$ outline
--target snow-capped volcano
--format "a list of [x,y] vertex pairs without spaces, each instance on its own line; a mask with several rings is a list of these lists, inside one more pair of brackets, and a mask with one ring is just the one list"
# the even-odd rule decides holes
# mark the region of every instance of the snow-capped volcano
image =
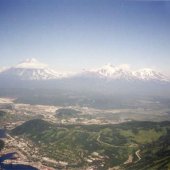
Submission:
[[138,70],[131,70],[130,66],[126,64],[115,66],[114,66],[110,64],[107,64],[101,67],[102,68],[94,69],[89,71],[85,71],[81,74],[84,76],[89,77],[96,77],[108,79],[113,80],[133,80],[148,81],[152,80],[159,81],[168,81],[168,78],[164,75],[161,73],[153,70],[149,68],[146,68]]
[[40,62],[34,58],[30,58],[32,59],[27,59],[24,61],[20,63],[13,67],[15,68],[19,68],[32,69],[42,69],[47,68],[47,65],[43,63]]
[[[54,70],[49,68],[46,64],[40,62],[35,59],[27,59],[20,63],[15,66],[8,68],[0,72],[0,87],[3,88],[37,88],[54,89],[69,90],[79,92],[91,92],[107,94],[116,94],[125,95],[129,94],[142,95],[160,95],[164,94],[166,95],[170,88],[170,81],[161,73],[148,68],[137,70],[132,70],[129,66],[125,64],[116,66],[109,64],[103,66],[95,69],[84,71],[73,74],[66,74],[60,73]],[[33,79],[35,81],[29,81]],[[42,79],[44,81],[38,81]]]
[[31,59],[27,59],[24,61],[18,64],[17,65],[6,70],[1,73],[2,76],[6,76],[18,79],[25,80],[44,80],[53,79],[57,79],[63,76],[63,75],[58,73],[54,70],[49,68],[48,67],[47,65],[40,62],[33,58]]
[[69,80],[76,77],[86,79],[90,78],[91,79],[99,79],[103,81],[108,80],[121,80],[132,81],[136,80],[143,81],[168,81],[168,78],[161,73],[148,68],[137,70],[132,70],[129,65],[125,64],[114,66],[110,64],[107,64],[99,68],[81,72],[74,74],[68,74],[60,73],[50,68],[45,64],[40,62],[37,60],[33,58],[29,59],[27,59],[13,67],[7,68],[1,71],[0,74],[1,77],[17,79],[22,80],[43,80],[56,79],[69,78]]

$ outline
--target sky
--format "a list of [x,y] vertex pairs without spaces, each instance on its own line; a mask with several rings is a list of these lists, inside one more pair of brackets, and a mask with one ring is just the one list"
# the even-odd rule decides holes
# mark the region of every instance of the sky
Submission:
[[69,70],[75,70],[86,69],[101,66],[107,63],[115,65],[124,64],[128,64],[133,68],[137,68],[150,67],[165,72],[170,75],[170,1],[141,1],[137,0],[133,1],[109,0],[14,0],[0,0],[0,67],[14,65],[28,58],[35,58],[55,68]]

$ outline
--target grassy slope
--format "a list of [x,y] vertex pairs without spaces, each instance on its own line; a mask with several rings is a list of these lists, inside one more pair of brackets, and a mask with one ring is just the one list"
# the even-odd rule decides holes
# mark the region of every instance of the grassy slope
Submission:
[[[98,125],[80,126],[76,125],[58,126],[41,120],[35,119],[37,120],[31,120],[16,128],[12,132],[13,135],[24,135],[28,138],[32,140],[35,144],[41,148],[41,151],[44,156],[47,156],[55,159],[69,162],[71,166],[76,165],[80,167],[89,164],[84,160],[94,152],[98,152],[102,156],[104,156],[104,169],[114,166],[119,165],[123,165],[123,162],[125,162],[131,153],[134,157],[134,161],[138,159],[135,155],[135,152],[140,149],[141,151],[142,159],[138,162],[130,167],[129,166],[122,166],[130,169],[142,169],[143,165],[150,166],[152,161],[157,161],[157,164],[154,163],[153,166],[168,166],[169,155],[169,149],[170,145],[167,141],[169,133],[170,122],[155,123],[151,122],[133,122],[125,123],[117,125]],[[164,151],[160,150],[162,145],[164,146]],[[150,161],[148,161],[148,154],[150,157]],[[156,154],[158,156],[152,156]],[[164,163],[166,165],[161,165]]]

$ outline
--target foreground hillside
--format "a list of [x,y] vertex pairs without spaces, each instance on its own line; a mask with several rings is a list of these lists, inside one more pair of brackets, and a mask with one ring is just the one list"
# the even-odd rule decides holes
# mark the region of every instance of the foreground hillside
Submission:
[[26,122],[20,126],[12,130],[11,135],[18,136],[27,139],[31,140],[34,144],[39,150],[41,156],[41,160],[44,160],[44,158],[52,160],[48,164],[52,166],[57,167],[57,165],[54,160],[62,161],[65,167],[72,169],[80,168],[91,167],[104,170],[109,168],[128,169],[140,170],[145,169],[166,169],[170,168],[170,126],[170,122],[163,122],[159,123],[149,122],[133,122],[125,123],[117,125],[90,125],[86,126],[80,125],[55,125],[39,119],[37,119]]

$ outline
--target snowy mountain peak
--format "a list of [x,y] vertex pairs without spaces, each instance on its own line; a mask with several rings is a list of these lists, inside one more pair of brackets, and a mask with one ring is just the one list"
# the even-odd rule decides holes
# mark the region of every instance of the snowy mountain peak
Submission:
[[157,81],[169,81],[168,78],[161,73],[156,71],[149,68],[146,68],[138,70],[137,71],[131,70],[130,66],[126,64],[118,65],[119,66],[114,66],[111,64],[107,64],[97,69],[89,71],[87,71],[83,74],[85,75],[85,74],[91,77],[92,76],[98,76],[98,77],[107,79],[112,80],[133,80],[148,81],[152,80]]
[[105,65],[100,68],[103,69],[110,71],[117,70],[129,70],[130,68],[131,67],[127,64],[123,64],[116,66],[113,65],[109,63]]
[[107,64],[102,67],[98,69],[97,69],[93,71],[97,73],[101,76],[106,78],[117,79],[132,79],[132,75],[133,77],[131,70],[130,72],[130,68],[129,65],[125,64],[120,65],[116,66],[114,66],[110,64]]
[[24,61],[15,66],[15,68],[19,68],[34,69],[42,69],[47,67],[47,65],[43,63],[40,62],[34,58],[30,58],[32,59],[27,59]]
[[57,79],[63,77],[64,77],[64,75],[55,71],[55,70],[48,68],[46,64],[42,63],[37,60],[33,58],[29,59],[27,59],[24,61],[18,64],[17,65],[6,70],[1,73],[1,76],[11,77],[22,80],[40,80]]
[[143,68],[145,69],[141,69],[136,72],[140,73],[141,75],[148,76],[153,76],[158,73],[152,69],[148,68]]
[[24,61],[30,63],[38,62],[37,59],[33,58],[28,58]]
[[158,80],[165,81],[169,81],[167,77],[161,73],[149,68],[143,68],[145,69],[141,69],[135,72],[134,74],[139,78],[143,80]]
[[134,71],[135,70],[131,70],[130,66],[126,64],[115,66],[109,63],[99,68],[91,70],[86,70],[82,72],[74,74],[66,74],[57,72],[54,70],[50,68],[45,64],[40,62],[34,58],[29,58],[13,67],[7,68],[3,70],[0,69],[0,76],[5,77],[9,77],[24,80],[44,80],[55,79],[68,78],[75,77],[86,78],[95,79],[108,80],[110,81],[115,80],[142,81],[168,81],[169,83],[169,79],[161,73],[156,71],[149,68],[146,68]]
[[112,64],[108,63],[106,64],[100,68],[107,69],[113,69],[114,67]]

